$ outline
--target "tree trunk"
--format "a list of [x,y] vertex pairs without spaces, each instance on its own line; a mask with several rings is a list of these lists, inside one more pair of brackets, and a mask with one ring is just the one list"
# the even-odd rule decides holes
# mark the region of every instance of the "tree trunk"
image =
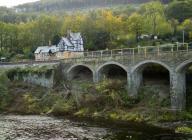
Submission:
[[139,37],[138,39],[139,35],[139,34],[140,33],[136,32],[136,42],[138,45],[139,41]]
[[154,16],[153,21],[153,35],[156,35],[156,29],[157,25],[156,20],[156,16]]

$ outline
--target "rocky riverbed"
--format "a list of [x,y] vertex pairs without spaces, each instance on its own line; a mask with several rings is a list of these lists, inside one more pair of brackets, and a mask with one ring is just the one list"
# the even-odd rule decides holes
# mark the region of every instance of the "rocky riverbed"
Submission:
[[192,138],[185,136],[177,135],[169,131],[163,130],[156,128],[144,126],[143,127],[139,125],[129,126],[124,127],[112,125],[103,125],[104,123],[101,125],[93,123],[82,121],[77,121],[61,118],[57,118],[42,116],[16,116],[10,115],[8,116],[0,116],[0,140],[131,140],[129,139],[138,140],[192,140]]

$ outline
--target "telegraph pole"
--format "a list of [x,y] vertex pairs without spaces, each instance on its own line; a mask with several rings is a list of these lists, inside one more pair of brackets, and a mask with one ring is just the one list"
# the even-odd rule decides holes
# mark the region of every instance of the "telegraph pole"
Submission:
[[183,30],[183,45],[184,47],[185,39],[185,30]]

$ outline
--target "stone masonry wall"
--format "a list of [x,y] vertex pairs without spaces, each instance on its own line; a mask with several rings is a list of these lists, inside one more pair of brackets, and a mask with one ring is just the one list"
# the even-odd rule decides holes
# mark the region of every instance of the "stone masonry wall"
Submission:
[[27,83],[32,84],[39,85],[43,87],[50,88],[52,88],[54,85],[54,72],[53,72],[48,76],[45,75],[47,74],[36,74],[30,73],[23,75],[25,74],[17,74],[15,77],[14,75],[14,80],[21,80]]

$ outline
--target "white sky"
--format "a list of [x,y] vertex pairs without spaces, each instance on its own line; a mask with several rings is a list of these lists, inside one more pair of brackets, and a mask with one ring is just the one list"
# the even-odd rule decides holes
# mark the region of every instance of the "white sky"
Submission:
[[38,0],[0,0],[0,6],[12,7],[17,5],[26,3],[31,2],[40,1]]

